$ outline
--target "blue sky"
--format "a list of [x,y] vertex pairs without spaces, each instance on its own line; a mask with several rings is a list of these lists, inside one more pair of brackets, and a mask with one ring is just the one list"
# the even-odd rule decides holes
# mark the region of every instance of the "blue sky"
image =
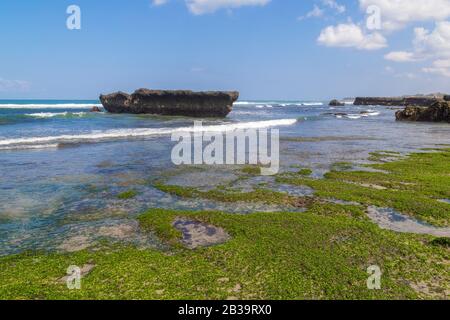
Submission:
[[[131,91],[140,87],[170,89],[219,90],[239,90],[243,99],[323,99],[361,95],[388,95],[450,91],[450,50],[447,46],[445,37],[450,35],[450,0],[429,0],[429,7],[423,9],[423,0],[404,0],[405,7],[388,6],[390,1],[371,0],[380,6],[382,27],[373,31],[366,26],[366,0],[229,0],[160,0],[155,5],[149,0],[39,0],[1,0],[0,5],[0,99],[20,98],[95,99],[100,94],[118,90]],[[70,30],[66,28],[67,7],[74,4],[81,8],[81,30]],[[398,10],[406,14],[399,19]]]

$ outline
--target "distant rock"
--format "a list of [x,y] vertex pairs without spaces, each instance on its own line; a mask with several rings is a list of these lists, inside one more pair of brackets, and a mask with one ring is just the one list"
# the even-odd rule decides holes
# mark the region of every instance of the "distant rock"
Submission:
[[93,106],[90,111],[91,112],[102,112],[102,111],[99,107],[95,106]]
[[450,122],[450,102],[440,101],[441,102],[436,102],[432,105],[428,107],[408,106],[403,110],[396,113],[396,119],[399,121],[413,121],[436,122]]
[[345,103],[342,102],[336,99],[334,99],[330,101],[329,106],[345,106]]
[[437,102],[442,100],[442,97],[440,98],[433,96],[407,96],[405,97],[357,97],[355,100],[354,105],[363,106],[375,105],[386,106],[430,106]]
[[226,117],[232,110],[234,102],[238,99],[239,93],[234,91],[232,92],[214,91],[206,92],[196,92],[185,90],[170,91],[168,90],[157,90],[139,89],[130,95],[126,93],[120,92],[107,95],[101,95],[100,99],[104,107],[108,112],[115,113],[148,114],[168,115],[175,116],[206,117]]

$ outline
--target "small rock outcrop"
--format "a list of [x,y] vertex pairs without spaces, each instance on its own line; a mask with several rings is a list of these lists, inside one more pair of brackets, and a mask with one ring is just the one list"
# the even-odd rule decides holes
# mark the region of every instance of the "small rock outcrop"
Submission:
[[445,95],[444,98],[445,101],[450,101],[450,95]]
[[442,99],[442,97],[438,98],[433,96],[409,96],[405,97],[357,97],[354,102],[354,105],[363,106],[379,105],[380,106],[430,106]]
[[165,90],[157,90],[139,89],[130,95],[126,93],[120,92],[100,96],[101,103],[108,112],[115,113],[148,114],[168,115],[173,116],[208,117],[225,117],[232,111],[233,103],[239,98],[239,93],[234,91],[230,92],[219,91],[197,92],[186,90],[179,90],[175,91]]
[[403,110],[397,112],[396,117],[397,121],[412,121],[435,122],[450,122],[450,102],[446,101],[439,101],[441,102],[436,102],[432,105],[428,107],[408,106]]
[[329,106],[345,106],[345,103],[342,102],[336,99],[334,99],[330,101]]
[[102,112],[100,108],[96,106],[93,106],[90,111],[91,112]]
[[194,220],[191,220],[183,218],[180,218],[173,222],[173,227],[180,231],[183,235],[182,243],[189,249],[195,249],[201,247],[206,247],[221,244],[227,242],[231,238],[227,232],[224,229],[211,225]]

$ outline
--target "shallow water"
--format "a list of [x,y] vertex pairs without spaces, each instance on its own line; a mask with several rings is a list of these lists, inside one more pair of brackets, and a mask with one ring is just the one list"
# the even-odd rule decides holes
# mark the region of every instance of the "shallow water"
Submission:
[[[152,182],[162,178],[176,184],[199,187],[205,191],[220,185],[229,185],[246,191],[261,186],[299,196],[308,195],[313,191],[304,188],[276,185],[269,179],[257,178],[234,182],[238,173],[236,168],[222,168],[208,167],[198,171],[181,171],[167,178],[167,173],[178,168],[170,161],[171,151],[176,142],[172,142],[168,133],[193,126],[193,119],[180,117],[165,117],[146,115],[115,115],[103,113],[89,113],[89,107],[99,101],[20,102],[0,101],[0,153],[0,255],[19,252],[28,249],[54,249],[71,236],[70,230],[106,226],[113,220],[133,219],[142,212],[152,207],[191,210],[220,210],[237,213],[288,210],[293,208],[245,203],[229,204],[197,199],[183,199],[165,194],[152,187]],[[336,162],[366,163],[370,151],[388,150],[406,153],[443,145],[450,145],[450,128],[449,124],[395,123],[394,110],[382,107],[358,107],[349,105],[332,109],[319,102],[266,102],[239,103],[227,119],[206,119],[204,125],[219,131],[225,128],[273,125],[281,131],[280,157],[281,171],[291,171],[300,166],[313,169],[313,177],[321,177]],[[132,189],[139,193],[134,199],[118,200],[118,194]],[[358,115],[365,111],[371,111],[364,116],[338,117],[334,113]],[[156,239],[146,239],[150,245],[156,245]]]
[[368,208],[367,213],[370,219],[379,225],[381,228],[404,233],[426,234],[438,237],[450,237],[450,228],[441,228],[435,227],[402,214],[392,209],[388,208],[379,208],[372,206]]

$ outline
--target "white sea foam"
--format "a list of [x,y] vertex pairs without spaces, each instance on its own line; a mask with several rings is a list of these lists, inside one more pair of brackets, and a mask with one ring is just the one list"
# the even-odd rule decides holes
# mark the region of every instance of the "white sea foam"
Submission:
[[363,116],[376,116],[380,115],[380,112],[373,111],[369,111],[368,113],[363,114]]
[[66,104],[0,104],[0,109],[80,109],[91,108],[95,106],[100,107],[103,105],[99,104],[83,104],[70,103]]
[[48,112],[43,112],[39,113],[36,113],[26,114],[26,116],[38,118],[49,118],[56,117],[73,116],[77,116],[81,117],[87,114],[85,113],[87,112],[73,112],[75,113],[65,112],[54,113]]
[[281,119],[279,120],[275,120],[237,123],[214,125],[199,127],[160,128],[147,128],[125,129],[115,129],[104,131],[94,131],[89,133],[70,135],[66,135],[39,137],[31,137],[0,140],[0,147],[16,146],[21,145],[41,145],[67,142],[90,141],[95,141],[109,139],[141,137],[164,135],[169,135],[178,132],[224,132],[242,129],[254,129],[293,125],[298,121],[295,119]]
[[252,106],[252,107],[256,106],[265,105],[272,105],[270,106],[277,105],[281,105],[280,102],[274,101],[238,101],[233,104],[235,106]]
[[235,102],[232,104],[237,105],[248,105],[257,104],[256,102],[242,101],[239,101]]
[[380,112],[373,110],[367,110],[367,111],[356,114],[335,114],[336,118],[341,119],[345,117],[345,118],[355,120],[365,117],[365,118],[368,117],[376,116],[380,115]]
[[345,116],[346,118],[351,119],[360,119],[362,116],[363,115],[349,114]]
[[324,104],[321,102],[304,102],[306,103],[302,103],[302,105],[307,106],[321,106]]
[[259,108],[271,108],[275,106],[281,107],[296,106],[321,106],[324,104],[321,102],[304,102],[296,101],[298,102],[292,101],[293,102],[273,101],[239,101],[234,103],[235,106],[249,106]]
[[0,147],[0,150],[9,150],[28,149],[39,149],[54,148],[58,148],[58,144],[39,144],[37,145],[17,145],[2,147]]

